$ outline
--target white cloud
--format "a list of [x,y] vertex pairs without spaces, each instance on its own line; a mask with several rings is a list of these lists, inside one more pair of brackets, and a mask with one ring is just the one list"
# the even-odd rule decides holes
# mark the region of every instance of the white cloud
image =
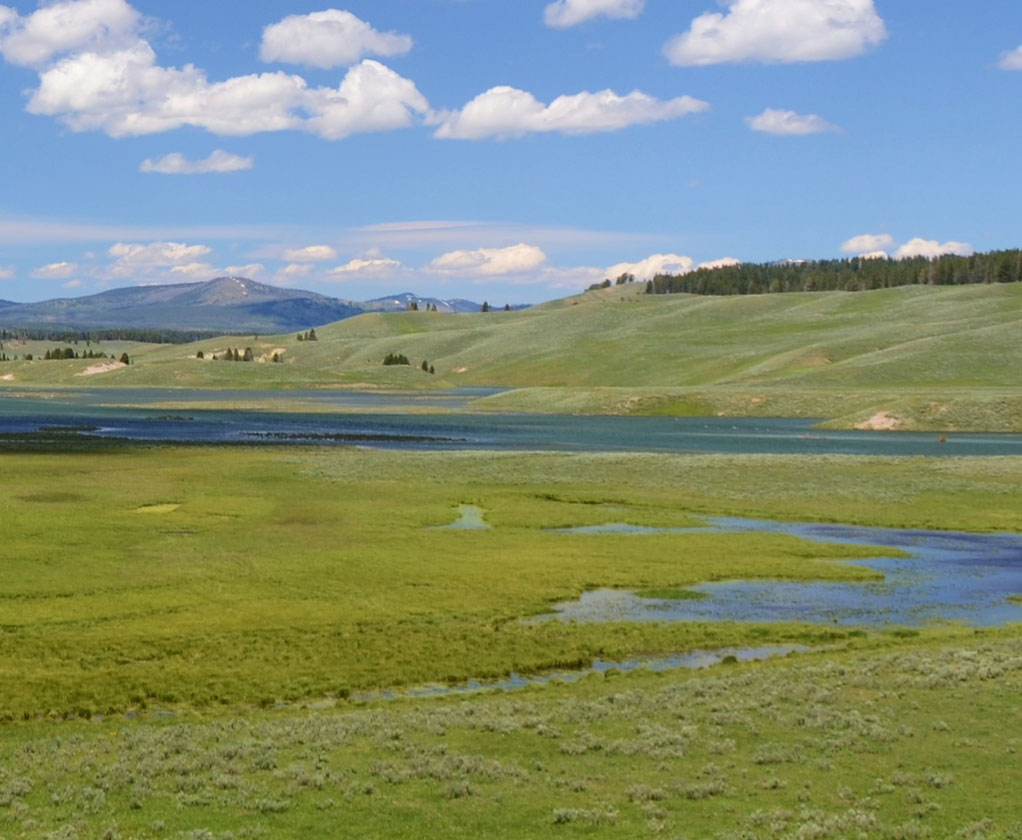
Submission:
[[745,118],[751,130],[778,135],[805,135],[829,132],[838,132],[842,130],[816,114],[802,115],[790,110],[782,110],[767,108],[760,115]]
[[62,288],[71,290],[79,288],[83,285],[82,280],[74,279],[62,284]]
[[253,279],[264,271],[265,265],[258,263],[251,263],[244,265],[231,265],[224,268],[222,273],[227,276]]
[[622,274],[626,273],[634,275],[637,281],[644,281],[650,279],[659,274],[683,274],[692,270],[695,262],[689,257],[671,253],[669,254],[654,254],[641,261],[633,263],[619,263],[607,269],[605,276],[611,279],[615,279]]
[[186,266],[196,263],[198,259],[209,254],[211,249],[204,245],[188,245],[183,243],[159,241],[146,245],[131,243],[117,243],[108,249],[108,254],[116,259],[109,269],[108,277],[123,277],[145,275],[159,268]]
[[895,241],[890,234],[864,234],[850,238],[841,245],[841,252],[862,255],[872,252],[881,251],[886,252],[895,246]]
[[140,165],[140,171],[146,173],[179,174],[229,173],[251,169],[254,164],[254,157],[242,157],[217,149],[204,159],[191,161],[179,153],[171,153],[158,160],[147,159]]
[[944,255],[952,255],[969,256],[975,253],[971,245],[967,243],[952,241],[941,243],[935,240],[925,240],[921,238],[914,238],[899,248],[894,255],[895,259],[903,259],[915,257],[923,257],[931,259]]
[[859,258],[863,260],[890,259],[889,253],[884,250],[877,250],[864,253],[859,255]]
[[886,26],[877,13],[872,0],[722,0],[728,8],[726,13],[708,12],[694,19],[688,31],[671,39],[663,48],[666,56],[673,65],[696,66],[728,62],[757,61],[781,63],[846,59],[859,55],[887,38]]
[[1002,53],[997,65],[999,69],[1017,71],[1022,70],[1022,45],[1014,50],[1006,51]]
[[329,279],[340,280],[350,280],[359,275],[386,274],[392,273],[402,268],[402,262],[389,258],[378,257],[374,258],[356,258],[343,265],[330,270],[327,275]]
[[349,70],[338,88],[308,88],[303,78],[278,72],[236,77],[217,83],[210,83],[203,72],[190,65],[182,69],[158,67],[149,44],[141,42],[128,49],[105,55],[88,53],[71,56],[41,74],[39,87],[28,102],[29,113],[55,116],[75,131],[101,130],[114,137],[154,134],[190,125],[221,135],[240,136],[269,131],[303,130],[334,141],[354,133],[395,129],[411,125],[414,113],[426,113],[428,104],[412,83],[375,61],[367,60]]
[[579,266],[577,267],[545,267],[537,279],[547,288],[558,290],[567,290],[573,292],[583,289],[594,283],[599,282],[607,276],[604,269],[592,267]]
[[368,24],[349,12],[336,9],[330,9],[305,15],[293,15],[264,28],[260,56],[264,61],[298,64],[324,69],[354,64],[366,55],[390,56],[403,55],[411,50],[413,43],[411,36],[378,32]]
[[555,0],[544,9],[544,21],[549,27],[562,28],[570,27],[592,18],[600,16],[622,19],[635,19],[644,9],[644,0]]
[[135,40],[135,34],[141,22],[141,15],[123,0],[72,0],[47,4],[27,17],[21,18],[15,10],[0,5],[0,53],[7,61],[21,66],[40,67],[57,55],[74,51],[106,51],[124,46]]
[[336,250],[330,246],[326,245],[312,245],[298,249],[289,249],[284,252],[284,259],[294,263],[326,261],[336,259],[338,255]]
[[308,263],[291,263],[278,270],[277,275],[290,278],[302,277],[311,273],[313,266]]
[[547,258],[543,250],[535,246],[520,243],[510,247],[470,250],[461,250],[449,252],[435,259],[428,265],[427,270],[440,273],[465,274],[474,274],[488,276],[500,276],[533,270],[543,264]]
[[741,261],[735,258],[726,257],[719,259],[700,263],[697,267],[699,269],[710,269],[710,270],[740,265]]
[[320,88],[307,92],[299,106],[312,114],[301,124],[304,130],[329,140],[338,140],[355,133],[383,131],[407,127],[413,124],[415,114],[426,114],[429,110],[428,102],[417,89],[414,83],[377,62],[367,59],[349,70],[338,89]]
[[49,264],[38,268],[31,272],[30,277],[37,279],[64,279],[68,278],[78,270],[77,264],[70,262],[63,261]]
[[558,132],[566,134],[584,134],[617,130],[628,126],[674,119],[709,109],[708,103],[686,95],[664,102],[637,90],[623,97],[609,90],[559,97],[547,106],[528,92],[506,86],[498,86],[480,94],[458,111],[443,114],[435,136],[444,139],[479,139],[491,137],[518,137],[531,132]]
[[0,280],[4,280],[11,279],[15,276],[15,272],[12,266],[0,266]]
[[208,263],[202,262],[193,262],[174,266],[169,270],[172,277],[184,276],[187,280],[196,279],[210,279],[217,275],[218,273],[215,267]]
[[[101,130],[114,137],[152,134],[189,126],[228,136],[243,136],[259,132],[301,130],[335,141],[356,132],[390,130],[405,127],[429,111],[429,104],[411,81],[369,58],[350,68],[338,87],[310,87],[303,77],[282,72],[243,75],[213,83],[202,69],[190,64],[180,68],[159,66],[153,47],[142,36],[142,16],[123,0],[67,0],[46,6],[24,19],[5,6],[0,23],[0,53],[9,61],[38,69],[40,85],[32,92],[26,109],[31,113],[55,117],[75,131]],[[174,169],[188,163],[172,157],[167,166]]]

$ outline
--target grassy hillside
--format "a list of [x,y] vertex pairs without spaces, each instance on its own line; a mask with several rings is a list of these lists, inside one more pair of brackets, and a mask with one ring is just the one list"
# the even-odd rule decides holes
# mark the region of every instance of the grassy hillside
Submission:
[[[1022,428],[1022,284],[952,287],[911,287],[856,293],[833,292],[731,297],[645,296],[637,284],[592,292],[523,311],[462,315],[422,312],[369,314],[318,329],[317,342],[298,342],[295,335],[266,338],[251,336],[137,350],[133,366],[82,378],[86,362],[0,363],[0,381],[52,385],[259,387],[383,386],[413,388],[492,385],[529,389],[490,399],[480,409],[687,414],[759,414],[825,417],[839,425],[854,425],[886,411],[901,428],[1008,430]],[[211,362],[228,347],[251,348],[262,365]],[[381,360],[390,352],[406,354],[412,366],[384,368]],[[424,359],[436,368],[432,376],[419,369]],[[284,363],[266,362],[276,351]]]

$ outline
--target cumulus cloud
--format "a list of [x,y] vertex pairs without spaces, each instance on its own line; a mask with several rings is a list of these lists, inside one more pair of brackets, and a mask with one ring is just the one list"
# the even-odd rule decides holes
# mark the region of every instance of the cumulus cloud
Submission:
[[428,265],[427,270],[439,273],[464,274],[474,274],[486,276],[495,276],[506,275],[533,270],[543,264],[547,258],[543,250],[535,246],[520,243],[513,246],[503,248],[451,251],[435,259]]
[[547,26],[558,28],[567,28],[598,16],[622,19],[634,19],[644,10],[644,0],[556,0],[545,7],[544,20]]
[[402,55],[412,50],[412,37],[391,32],[382,34],[348,11],[329,9],[304,15],[292,15],[275,24],[265,27],[259,56],[265,61],[298,64],[324,69],[354,64],[366,55],[388,56]]
[[974,251],[971,245],[963,242],[951,241],[941,243],[935,240],[927,240],[920,238],[914,238],[896,250],[894,256],[897,260],[916,257],[923,257],[933,259],[943,255],[971,256]]
[[328,278],[336,280],[349,280],[361,275],[389,274],[402,268],[402,262],[390,258],[380,257],[372,258],[356,258],[341,266],[335,267],[328,272]]
[[78,268],[77,263],[62,261],[42,266],[31,272],[30,276],[35,279],[65,279],[77,272]]
[[702,269],[710,269],[710,270],[740,265],[741,261],[735,258],[730,257],[726,257],[715,260],[703,262],[698,265],[697,268]]
[[316,262],[332,260],[337,258],[337,251],[329,245],[312,245],[298,249],[289,249],[284,252],[284,259],[294,263],[309,262]]
[[895,240],[890,234],[884,233],[882,234],[864,234],[853,237],[845,241],[841,246],[841,252],[861,255],[880,251],[887,252],[896,245]]
[[158,160],[146,159],[140,166],[140,171],[146,173],[177,174],[187,174],[228,173],[251,169],[254,164],[254,157],[242,157],[217,149],[204,159],[191,161],[179,153],[171,153]]
[[671,39],[664,47],[664,54],[673,65],[696,66],[730,62],[756,61],[781,63],[847,59],[861,54],[887,37],[886,25],[877,13],[872,0],[722,0],[727,7],[726,13],[708,12],[694,19],[689,30]]
[[146,245],[134,243],[117,243],[108,250],[109,256],[114,257],[116,261],[110,266],[108,274],[113,277],[123,277],[149,273],[156,269],[186,266],[196,263],[200,258],[209,254],[211,249],[204,245],[188,245],[183,243],[159,241]]
[[382,131],[405,127],[429,111],[429,104],[411,81],[369,58],[350,68],[338,87],[310,87],[303,77],[282,72],[244,75],[211,82],[202,69],[189,64],[181,68],[160,66],[151,45],[142,36],[142,17],[123,0],[66,0],[48,5],[24,19],[6,6],[0,24],[0,52],[8,61],[32,67],[39,72],[39,85],[31,94],[27,108],[30,113],[53,116],[75,131],[101,130],[114,137],[153,134],[191,125],[221,135],[243,136],[259,132],[301,130],[335,141],[356,132]]
[[1010,70],[1017,71],[1022,70],[1022,46],[1014,50],[1006,51],[1002,53],[998,62],[998,68],[1004,70]]
[[141,23],[141,15],[124,0],[74,0],[46,5],[27,17],[20,17],[16,10],[0,5],[0,53],[8,62],[27,67],[41,67],[57,55],[75,51],[95,52],[112,50],[131,44]]
[[683,274],[693,270],[694,262],[691,257],[669,253],[671,254],[654,254],[638,262],[632,263],[623,262],[610,267],[606,271],[606,277],[615,278],[625,273],[634,275],[636,280],[643,281],[650,279],[659,274]]
[[624,96],[608,90],[559,97],[547,105],[536,99],[531,93],[507,86],[497,86],[479,95],[460,110],[443,115],[435,136],[444,139],[479,139],[491,137],[517,137],[532,132],[558,132],[566,134],[584,134],[617,130],[629,126],[679,118],[708,109],[710,104],[687,95],[664,102],[637,90]]
[[4,280],[11,279],[15,276],[15,272],[12,266],[0,266],[0,280]]
[[829,132],[840,132],[840,128],[815,114],[802,115],[790,110],[782,110],[767,108],[757,116],[746,118],[746,122],[752,130],[776,135],[805,135]]

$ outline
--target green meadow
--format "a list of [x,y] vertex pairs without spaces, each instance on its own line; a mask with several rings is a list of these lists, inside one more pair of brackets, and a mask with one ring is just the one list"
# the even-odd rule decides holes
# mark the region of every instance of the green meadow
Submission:
[[[571,535],[545,529],[608,522],[684,527],[716,514],[981,530],[1022,530],[1022,459],[385,452],[338,449],[113,447],[103,451],[56,454],[5,452],[3,463],[4,584],[0,616],[0,837],[214,838],[340,836],[650,837],[1018,837],[1022,828],[1015,732],[1022,660],[1019,631],[943,627],[915,630],[725,623],[577,625],[527,620],[591,588],[624,587],[683,597],[687,585],[714,579],[873,580],[874,573],[855,564],[863,549],[761,534]],[[765,663],[720,665],[704,672],[618,673],[504,693],[386,701],[365,693],[586,666],[593,660],[765,644],[807,644],[812,651]],[[464,504],[482,508],[487,531],[449,530]]]
[[[877,550],[754,533],[567,534],[552,530],[609,523],[690,528],[715,515],[982,532],[1022,532],[1022,457],[978,458],[386,451],[339,448],[132,445],[44,436],[0,451],[0,838],[221,840],[326,837],[670,838],[730,840],[1022,838],[1019,699],[1022,694],[1022,627],[979,629],[947,623],[921,628],[723,622],[578,624],[539,620],[553,605],[604,587],[683,601],[701,581],[745,579],[879,583],[877,573],[857,563]],[[101,359],[38,361],[52,343],[5,343],[0,387],[38,397],[75,387],[122,387],[125,405],[138,387],[270,389],[279,397],[229,398],[235,407],[323,411],[292,392],[301,388],[435,389],[498,384],[511,390],[474,401],[471,411],[812,417],[841,428],[881,417],[902,429],[1022,431],[1021,284],[729,298],[643,296],[635,286],[614,287],[519,312],[366,315],[317,329],[318,341],[246,335],[174,346],[104,342],[87,349],[132,358],[126,367]],[[588,668],[597,659],[613,662],[695,651],[770,645],[798,646],[800,652],[763,662],[726,662],[701,671],[613,671],[519,689],[419,697],[416,689]],[[467,505],[482,510],[484,530],[449,529]],[[212,356],[248,346],[255,362],[212,361]],[[409,356],[410,366],[382,366],[388,352]]]
[[[134,364],[96,372],[93,361],[23,362],[25,352],[39,356],[50,344],[8,344],[4,351],[20,360],[0,364],[0,386],[34,386],[185,387],[290,389],[312,387],[435,388],[485,385],[511,387],[511,392],[479,401],[478,410],[639,414],[813,417],[838,427],[852,427],[887,413],[901,429],[1012,431],[1022,430],[1022,390],[1016,373],[1022,365],[1022,284],[950,287],[906,287],[865,292],[798,293],[723,297],[642,294],[642,283],[591,292],[520,311],[451,315],[423,311],[365,315],[317,328],[318,341],[298,341],[298,335],[229,337],[185,345],[135,346],[102,343],[94,348],[115,356],[127,351]],[[214,362],[211,357],[252,348],[254,363]],[[382,366],[389,353],[406,355],[411,365]],[[433,375],[420,369],[423,360],[434,367]]]

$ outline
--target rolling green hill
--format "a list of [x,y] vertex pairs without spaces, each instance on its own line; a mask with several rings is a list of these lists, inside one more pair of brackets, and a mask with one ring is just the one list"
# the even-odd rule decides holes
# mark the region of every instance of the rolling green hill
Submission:
[[[133,365],[82,378],[89,361],[0,363],[2,384],[289,388],[343,386],[418,388],[492,385],[516,390],[477,402],[479,409],[579,412],[801,416],[826,418],[836,425],[852,426],[866,422],[900,428],[1022,430],[1022,284],[939,287],[914,286],[865,292],[835,292],[713,297],[691,295],[649,296],[637,284],[600,290],[520,311],[452,315],[425,311],[365,314],[317,329],[318,341],[298,341],[296,336],[219,338],[193,344],[136,349]],[[229,347],[252,347],[257,363],[212,362]],[[405,354],[412,365],[385,367],[381,362],[388,353]],[[435,367],[434,376],[420,370],[423,359]],[[275,351],[283,363],[269,362]]]

